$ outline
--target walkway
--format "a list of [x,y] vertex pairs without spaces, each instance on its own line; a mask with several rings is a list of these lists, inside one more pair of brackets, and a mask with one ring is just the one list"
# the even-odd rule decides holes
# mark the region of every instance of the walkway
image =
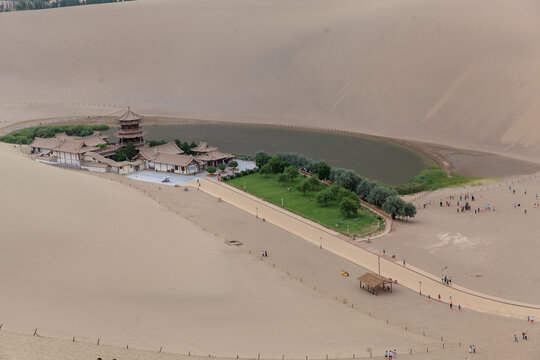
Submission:
[[[398,260],[370,250],[365,244],[351,240],[340,234],[299,216],[228,185],[207,178],[200,180],[200,189],[205,192],[253,215],[261,218],[298,236],[315,245],[319,246],[358,265],[387,277],[398,280],[398,283],[414,291],[421,292],[425,296],[431,295],[432,301],[436,301],[439,293],[443,302],[448,303],[451,298],[456,312],[459,303],[463,308],[491,314],[526,319],[528,315],[540,314],[540,305],[529,304],[500,298],[476,292],[454,284],[450,287],[442,283],[440,278],[408,264],[404,265]],[[197,183],[190,183],[185,185],[197,186]]]

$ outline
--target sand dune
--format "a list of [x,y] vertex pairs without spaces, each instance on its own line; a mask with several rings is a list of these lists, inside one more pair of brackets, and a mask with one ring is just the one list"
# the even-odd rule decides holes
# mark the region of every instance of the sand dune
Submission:
[[[94,104],[131,105],[144,114],[338,128],[516,155],[533,159],[540,154],[540,131],[537,119],[540,113],[540,73],[539,26],[540,5],[534,0],[505,1],[501,0],[385,1],[316,0],[266,1],[229,0],[225,3],[208,0],[141,0],[129,3],[0,14],[0,30],[3,40],[0,62],[0,100]],[[23,106],[18,118],[26,120],[28,106]],[[65,109],[65,115],[73,115],[72,111]]]
[[4,144],[0,148],[0,160],[3,164],[0,213],[2,235],[0,239],[1,322],[4,329],[31,334],[36,327],[42,335],[69,339],[73,336],[92,343],[101,338],[102,343],[156,350],[162,345],[168,352],[255,356],[259,353],[276,357],[284,353],[296,357],[362,352],[368,347],[381,351],[388,346],[407,348],[414,345],[429,343],[432,339],[405,332],[346,307],[292,280],[239,249],[226,246],[223,239],[204,231],[130,187],[83,173],[53,167],[22,158],[18,149]]
[[[208,0],[141,0],[129,3],[0,14],[0,30],[4,37],[0,56],[0,100],[124,105],[131,104],[140,112],[150,114],[337,128],[426,141],[535,158],[540,152],[540,134],[537,118],[540,113],[540,71],[537,65],[540,61],[538,20],[540,5],[534,0],[507,1],[465,0],[432,2],[427,0],[353,1],[258,1],[230,0],[225,3]],[[24,108],[19,115],[22,120],[29,116]],[[72,111],[65,109],[65,115],[73,115]]]

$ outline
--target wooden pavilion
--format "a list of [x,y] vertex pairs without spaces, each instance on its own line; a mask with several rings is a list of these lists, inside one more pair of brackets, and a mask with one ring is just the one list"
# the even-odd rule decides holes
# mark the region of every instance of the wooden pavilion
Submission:
[[132,142],[136,146],[144,146],[144,137],[147,133],[140,126],[142,120],[142,116],[136,114],[131,111],[129,106],[127,112],[118,118],[117,121],[120,127],[115,135],[118,139],[118,144],[121,146],[125,146],[128,142]]
[[360,288],[365,290],[377,296],[377,289],[381,289],[386,290],[392,292],[392,288],[393,280],[390,278],[386,278],[380,275],[373,273],[368,272],[357,278],[360,283]]

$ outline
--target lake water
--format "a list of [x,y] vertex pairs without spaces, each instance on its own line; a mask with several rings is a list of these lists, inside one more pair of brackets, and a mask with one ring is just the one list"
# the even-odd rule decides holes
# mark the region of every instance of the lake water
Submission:
[[198,142],[203,141],[217,147],[222,151],[232,153],[253,155],[260,150],[264,150],[269,153],[282,152],[298,152],[316,160],[324,160],[332,166],[356,170],[362,176],[378,180],[390,184],[400,184],[404,183],[427,167],[435,163],[427,156],[404,146],[385,141],[359,135],[255,125],[217,124],[181,124],[177,125],[165,125],[143,126],[148,132],[147,139],[179,140],[189,142],[193,141]]

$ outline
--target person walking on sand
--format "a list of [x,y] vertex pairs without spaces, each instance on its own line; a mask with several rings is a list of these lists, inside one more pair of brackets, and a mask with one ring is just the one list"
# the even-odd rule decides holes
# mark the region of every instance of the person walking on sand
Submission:
[[534,324],[534,316],[531,316],[531,324]]
[[476,346],[474,344],[472,345],[473,353],[476,353]]
[[518,340],[518,339],[516,335],[514,333],[514,342],[516,342],[517,344]]

